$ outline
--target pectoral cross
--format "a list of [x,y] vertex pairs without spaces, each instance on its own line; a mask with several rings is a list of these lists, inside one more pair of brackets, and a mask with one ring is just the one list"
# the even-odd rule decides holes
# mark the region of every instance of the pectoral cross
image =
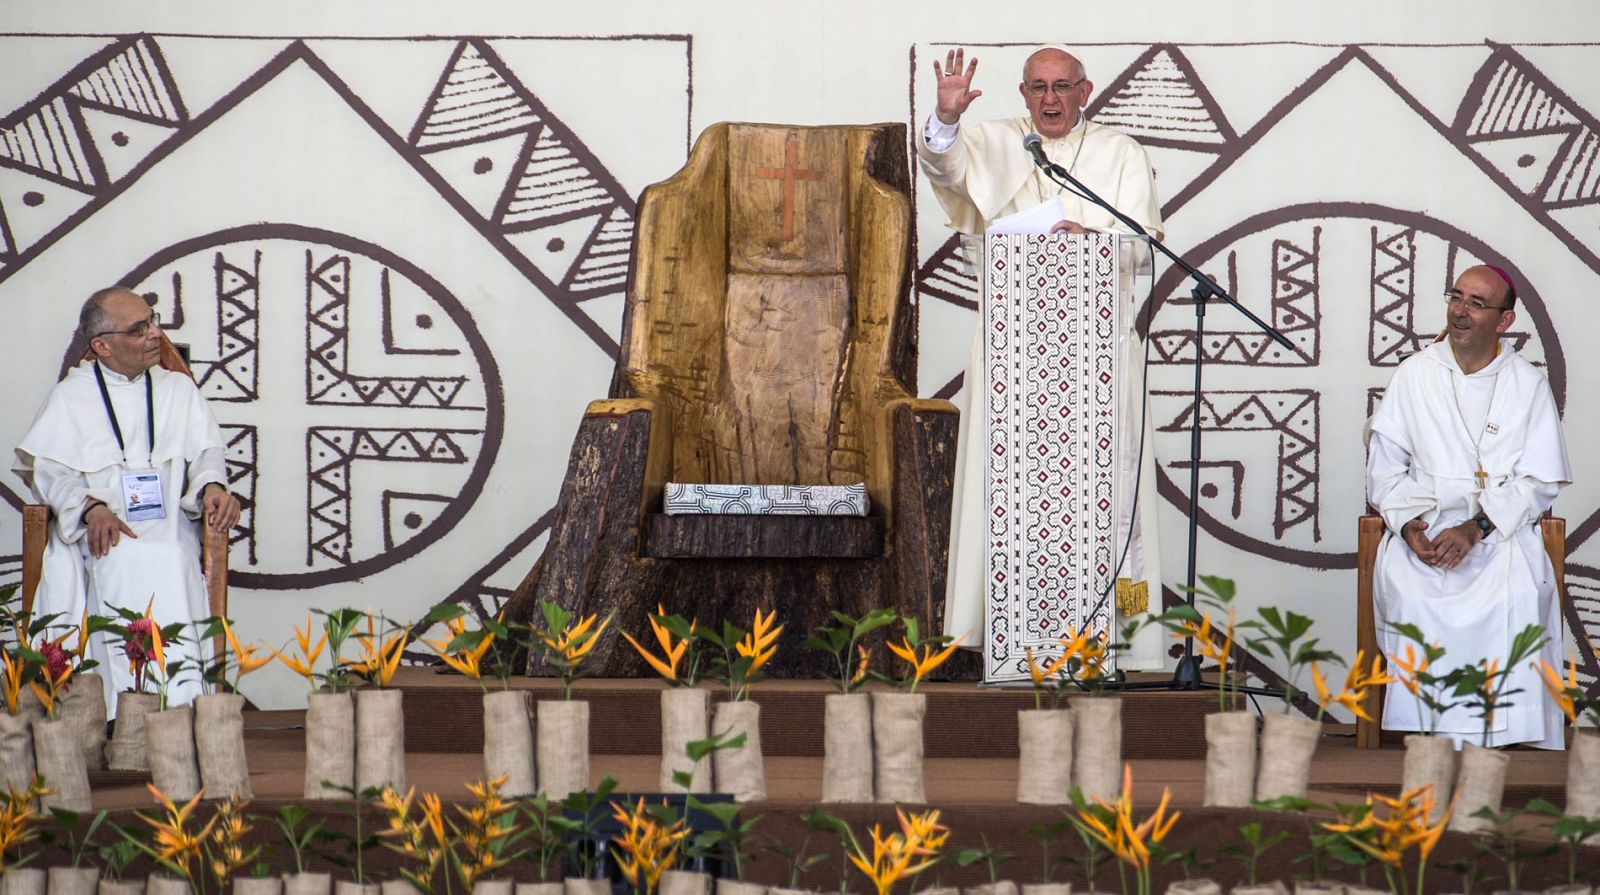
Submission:
[[1486,487],[1487,479],[1486,471],[1482,468],[1481,459],[1480,457],[1477,462],[1477,469],[1474,475],[1477,483],[1477,487],[1481,490]]

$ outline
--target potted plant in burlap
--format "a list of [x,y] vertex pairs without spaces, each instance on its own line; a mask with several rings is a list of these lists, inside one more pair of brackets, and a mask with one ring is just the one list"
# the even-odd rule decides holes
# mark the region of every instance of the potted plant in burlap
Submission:
[[55,844],[68,856],[69,864],[50,866],[47,875],[47,890],[50,895],[97,895],[100,869],[84,859],[93,841],[94,834],[105,822],[108,813],[103,809],[88,819],[87,827],[81,828],[85,814],[57,807],[48,809],[56,824]]
[[[303,798],[315,800],[337,799],[343,790],[355,790],[355,729],[353,697],[349,691],[351,679],[341,659],[341,647],[361,616],[352,610],[341,609],[325,614],[320,636],[312,643],[312,635],[317,629],[309,613],[304,628],[293,627],[298,652],[290,655],[280,651],[274,655],[285,666],[306,680],[310,688],[305,719],[305,769],[302,791]],[[333,645],[326,671],[317,671],[317,661]]]
[[1511,705],[1506,685],[1511,671],[1537,654],[1548,636],[1540,624],[1530,624],[1513,635],[1508,654],[1504,659],[1482,660],[1476,665],[1460,665],[1449,674],[1455,694],[1465,697],[1462,701],[1482,719],[1481,746],[1463,743],[1454,794],[1455,808],[1448,826],[1454,832],[1483,832],[1494,825],[1486,816],[1500,812],[1510,754],[1488,747],[1497,713]]
[[389,820],[386,845],[408,859],[400,871],[404,881],[422,893],[457,891],[479,895],[511,895],[513,883],[496,877],[526,852],[520,846],[528,831],[520,827],[516,805],[502,798],[499,788],[503,781],[499,778],[468,783],[469,804],[455,808],[455,817],[444,814],[438,794],[424,793],[420,800],[421,819],[412,816],[413,789],[402,796],[387,787],[379,793],[378,800]]
[[98,667],[98,662],[87,657],[88,640],[96,630],[95,620],[85,612],[76,633],[75,648],[70,660],[75,667],[70,680],[63,693],[56,715],[71,725],[87,770],[99,770],[105,766],[105,751],[107,712],[104,682],[100,675],[91,669]]
[[1075,801],[1075,812],[1068,817],[1086,839],[1107,850],[1125,868],[1132,871],[1135,885],[1130,891],[1124,883],[1124,895],[1151,895],[1151,863],[1153,847],[1159,845],[1170,832],[1180,816],[1179,812],[1167,813],[1171,793],[1165,787],[1157,808],[1142,820],[1134,821],[1132,766],[1124,765],[1120,790],[1114,802],[1096,798],[1092,807],[1080,796]]
[[376,615],[369,609],[364,633],[358,632],[355,637],[359,653],[356,658],[343,660],[343,666],[368,685],[355,689],[355,788],[359,790],[404,787],[406,778],[403,692],[390,686],[410,635],[410,626],[395,624],[381,614]]
[[898,613],[891,609],[879,608],[868,612],[858,620],[836,610],[831,612],[836,624],[821,626],[804,640],[804,647],[826,654],[830,660],[826,676],[837,692],[825,696],[824,731],[824,755],[822,801],[826,803],[871,802],[873,793],[872,732],[871,696],[858,690],[866,679],[871,657],[869,648],[861,641],[873,632],[897,621]]
[[25,656],[20,642],[7,641],[0,644],[0,662],[4,662],[0,674],[0,687],[4,700],[4,714],[0,716],[0,786],[7,790],[24,790],[31,784],[35,776],[32,724],[41,714],[37,699],[28,685],[37,675],[37,665]]
[[8,787],[0,795],[0,895],[46,895],[47,875],[44,870],[27,866],[37,855],[28,847],[40,837],[38,823],[43,817],[42,809],[38,807],[39,798],[46,792],[42,780],[37,777],[21,788]]
[[599,832],[599,824],[607,816],[608,800],[616,785],[614,778],[606,776],[594,790],[581,789],[572,793],[559,803],[559,810],[551,813],[549,826],[560,834],[565,865],[570,872],[562,881],[563,895],[612,895],[611,883],[604,873],[605,865],[601,859],[605,851],[604,835]]
[[283,895],[331,895],[331,874],[309,871],[308,866],[313,847],[327,838],[323,821],[305,825],[311,811],[303,805],[287,805],[278,808],[271,820],[279,831],[294,860],[293,873],[283,873]]
[[1337,655],[1320,647],[1318,639],[1309,635],[1313,620],[1294,612],[1283,612],[1272,605],[1257,609],[1257,618],[1241,625],[1253,632],[1247,639],[1250,648],[1277,655],[1285,664],[1283,712],[1269,714],[1264,718],[1255,790],[1256,800],[1269,800],[1285,796],[1304,796],[1311,762],[1323,728],[1320,722],[1294,713],[1295,694],[1302,692],[1297,684],[1306,666],[1313,661],[1340,661]]
[[887,642],[886,647],[906,665],[902,674],[885,678],[897,688],[891,692],[872,693],[874,797],[878,802],[925,803],[923,771],[924,740],[923,724],[926,712],[926,695],[916,693],[916,688],[927,675],[950,657],[960,645],[960,639],[941,635],[922,638],[916,617],[902,616],[903,636],[901,643]]
[[[1572,725],[1573,732],[1567,753],[1566,798],[1563,816],[1600,822],[1600,697],[1593,697],[1577,680],[1575,660],[1569,658],[1567,677],[1563,680],[1558,671],[1541,659],[1539,665],[1544,685]],[[1581,717],[1587,723],[1578,723]]]
[[[1121,697],[1107,694],[1104,684],[1109,660],[1120,646],[1106,634],[1095,633],[1089,626],[1081,632],[1071,628],[1061,642],[1067,659],[1066,674],[1084,694],[1071,699],[1068,704],[1073,716],[1072,780],[1074,788],[1087,798],[1114,799],[1121,777],[1122,702]],[[1129,624],[1126,640],[1139,622]]]
[[[83,660],[87,637],[87,618],[79,627],[51,638],[43,634],[34,647],[19,647],[24,657],[36,666],[38,679],[29,685],[43,708],[44,717],[33,723],[34,762],[37,774],[45,779],[48,789],[43,797],[43,805],[82,812],[91,810],[86,760],[80,744],[80,725],[62,717],[64,698],[72,683],[73,677],[80,667],[92,666],[94,660]],[[78,649],[70,652],[63,644],[76,633]]]
[[711,728],[715,737],[730,744],[725,748],[719,748],[712,757],[714,791],[731,794],[737,802],[761,801],[765,798],[765,777],[760,732],[760,706],[749,699],[750,685],[766,676],[764,668],[776,654],[776,641],[784,626],[774,626],[775,612],[763,613],[757,608],[751,630],[747,633],[725,620],[720,631],[704,629],[700,635],[717,650],[712,656],[710,676],[727,687],[728,700],[716,705]]
[[1406,641],[1403,650],[1390,658],[1393,679],[1407,690],[1421,707],[1422,732],[1406,734],[1401,792],[1409,792],[1428,785],[1433,795],[1432,810],[1442,812],[1451,801],[1456,773],[1456,748],[1454,739],[1437,735],[1440,718],[1459,703],[1451,697],[1451,676],[1440,671],[1445,648],[1427,642],[1421,629],[1411,623],[1393,623],[1388,627]]
[[[669,685],[660,694],[661,732],[661,761],[659,781],[660,791],[702,793],[710,791],[711,770],[688,756],[688,744],[707,738],[710,724],[710,691],[698,686],[703,673],[703,651],[696,620],[686,621],[679,615],[668,615],[659,604],[657,613],[647,619],[660,650],[659,656],[652,653],[625,631],[621,635]],[[687,785],[682,787],[678,782],[681,771],[689,773]]]
[[132,687],[116,693],[116,709],[111,741],[108,746],[107,765],[114,770],[146,771],[150,769],[145,730],[146,716],[163,708],[158,688],[166,673],[164,652],[159,662],[155,654],[156,640],[161,637],[168,643],[181,635],[182,622],[161,627],[153,620],[153,594],[143,614],[115,605],[110,607],[116,616],[91,616],[91,630],[105,632],[115,639],[117,648],[127,662],[132,675]]
[[562,696],[561,700],[539,700],[535,719],[537,764],[540,789],[555,800],[587,789],[589,776],[589,702],[572,699],[573,684],[583,675],[583,664],[612,619],[609,615],[601,622],[594,613],[580,619],[553,602],[542,599],[540,606],[542,621],[532,632],[532,646],[561,681]]
[[242,713],[245,699],[238,689],[243,677],[271,662],[273,658],[272,652],[259,644],[247,647],[240,643],[226,618],[217,618],[211,622],[204,638],[210,640],[219,633],[224,636],[228,648],[215,657],[206,675],[207,683],[217,689],[197,696],[193,703],[195,748],[202,787],[210,798],[252,798],[244,741]]
[[[1070,800],[1073,738],[1073,715],[1060,709],[1061,699],[1073,684],[1066,668],[1074,655],[1065,648],[1070,642],[1064,639],[1059,642],[1064,649],[1053,659],[1047,659],[1042,666],[1036,659],[1031,646],[1024,648],[1035,704],[1033,709],[1019,709],[1017,713],[1018,737],[1018,774],[1017,801],[1026,804],[1065,805]],[[1048,696],[1049,708],[1043,703]]]
[[[1191,640],[1202,657],[1216,663],[1218,678],[1218,710],[1205,716],[1206,763],[1203,805],[1221,807],[1248,807],[1254,795],[1257,751],[1257,721],[1254,712],[1234,708],[1238,703],[1238,693],[1228,666],[1236,631],[1236,617],[1233,602],[1237,588],[1232,580],[1213,576],[1199,576],[1200,586],[1193,590],[1197,600],[1204,608],[1198,611],[1188,604],[1178,604],[1153,620],[1168,628],[1176,638]],[[1213,623],[1225,610],[1227,619],[1225,628]]]
[[563,895],[562,868],[567,846],[563,832],[554,821],[561,814],[561,802],[552,802],[545,793],[539,793],[530,798],[521,800],[517,804],[523,818],[528,842],[526,853],[527,861],[537,868],[538,882],[516,883],[513,895]]
[[[514,667],[506,650],[498,648],[512,645],[512,628],[498,617],[482,619],[476,631],[466,628],[466,607],[458,603],[436,605],[424,619],[424,625],[442,621],[449,636],[440,640],[425,640],[447,666],[477,683],[481,694],[483,710],[483,754],[485,779],[503,779],[500,790],[503,795],[515,798],[527,797],[537,792],[530,694],[525,690],[511,690],[508,679]],[[484,680],[484,670],[491,671],[500,682],[499,690],[490,691]]]
[[[674,882],[662,885],[676,863],[688,833],[685,817],[667,810],[665,805],[647,806],[644,797],[639,797],[630,804],[612,803],[614,819],[620,824],[621,832],[610,840],[623,855],[617,862],[622,875],[636,895],[655,895],[659,891],[666,895],[705,895],[704,883],[692,874],[670,877]],[[699,891],[695,891],[695,882],[700,882]]]

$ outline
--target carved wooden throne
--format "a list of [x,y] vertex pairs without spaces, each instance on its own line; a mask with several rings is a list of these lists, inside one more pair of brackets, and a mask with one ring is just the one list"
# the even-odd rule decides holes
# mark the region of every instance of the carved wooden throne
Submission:
[[[837,609],[855,615],[871,607],[893,606],[934,627],[942,623],[958,413],[948,401],[915,399],[917,309],[910,299],[910,194],[904,125],[818,127],[718,124],[703,133],[680,173],[645,190],[640,202],[620,354],[609,399],[590,403],[577,434],[546,549],[513,597],[507,617],[528,618],[541,598],[581,613],[616,613],[612,626],[590,659],[593,674],[638,675],[647,669],[615,632],[640,632],[656,605],[718,626],[725,617],[747,628],[755,607],[773,608],[786,626],[772,670],[779,675],[810,674],[821,667],[820,657],[799,648],[802,637]],[[868,516],[664,515],[663,487],[666,482],[795,485],[865,483],[872,504]]]

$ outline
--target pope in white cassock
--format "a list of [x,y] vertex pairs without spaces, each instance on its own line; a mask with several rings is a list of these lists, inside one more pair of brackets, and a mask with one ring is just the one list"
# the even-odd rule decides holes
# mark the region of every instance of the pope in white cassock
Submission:
[[[1368,426],[1367,495],[1385,520],[1387,532],[1379,548],[1374,577],[1374,596],[1383,651],[1392,659],[1405,643],[1388,625],[1410,622],[1447,651],[1437,671],[1506,658],[1513,635],[1530,624],[1543,625],[1549,636],[1539,655],[1554,667],[1561,662],[1559,603],[1552,566],[1538,531],[1537,522],[1571,475],[1555,400],[1545,376],[1499,337],[1514,321],[1515,289],[1499,268],[1480,266],[1464,271],[1448,294],[1448,327],[1444,338],[1400,364]],[[1509,707],[1496,712],[1486,745],[1529,743],[1540,748],[1563,749],[1564,717],[1527,662],[1508,670]],[[1388,687],[1382,723],[1387,730],[1425,730],[1427,708],[1397,683]],[[1457,706],[1439,718],[1438,733],[1460,742],[1479,742],[1484,722],[1471,709]]]
[[[962,115],[981,92],[971,88],[978,60],[966,61],[960,48],[934,63],[938,85],[937,105],[916,142],[920,164],[961,242],[969,264],[981,257],[984,230],[995,220],[1054,200],[1060,202],[1062,219],[1052,231],[1076,234],[1092,231],[1130,233],[1111,213],[1048,180],[1022,146],[1025,135],[1039,133],[1046,156],[1159,239],[1163,234],[1152,169],[1142,146],[1120,130],[1091,122],[1083,112],[1093,89],[1081,63],[1062,47],[1038,48],[1025,62],[1019,90],[1029,115],[963,124]],[[981,326],[976,326],[966,372],[954,496],[945,631],[974,646],[984,630],[986,563],[985,438],[984,403],[970,397],[987,393]],[[1147,583],[1156,606],[1160,606],[1155,501],[1154,451],[1146,431],[1142,452],[1138,425],[1119,431],[1118,455],[1123,458],[1117,489],[1122,515],[1118,542],[1132,536],[1120,577]],[[1136,307],[1124,314],[1126,329],[1121,338],[1121,368],[1132,373],[1121,385],[1119,416],[1126,421],[1142,419],[1142,345],[1133,327]],[[1160,667],[1163,642],[1152,625],[1118,660],[1123,668]],[[1140,469],[1136,512],[1132,498],[1136,470]],[[1140,269],[1149,271],[1149,254],[1141,249]]]
[[[203,619],[209,614],[201,568],[197,518],[218,531],[230,530],[239,519],[240,504],[225,488],[224,442],[213,415],[190,376],[159,367],[162,338],[158,317],[137,293],[115,287],[95,293],[84,306],[79,325],[94,357],[79,363],[50,391],[17,450],[13,470],[52,513],[43,572],[35,603],[35,614],[62,613],[59,623],[75,625],[84,613],[114,616],[113,605],[142,613],[154,597],[153,616],[160,626]],[[110,708],[116,692],[132,688],[131,669],[103,632],[90,641],[90,656],[99,662]],[[193,664],[168,687],[168,704],[182,704],[200,692],[199,669]],[[190,626],[187,643],[167,650],[168,660],[196,660],[198,632]]]

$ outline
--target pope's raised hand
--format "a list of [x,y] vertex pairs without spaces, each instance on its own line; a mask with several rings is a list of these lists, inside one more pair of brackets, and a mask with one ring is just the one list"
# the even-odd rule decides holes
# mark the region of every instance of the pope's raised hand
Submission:
[[975,56],[968,63],[965,59],[963,49],[958,48],[949,52],[943,63],[936,59],[932,62],[936,71],[937,91],[936,114],[940,121],[948,125],[956,124],[973,101],[982,95],[982,91],[971,90],[971,84],[979,61]]

